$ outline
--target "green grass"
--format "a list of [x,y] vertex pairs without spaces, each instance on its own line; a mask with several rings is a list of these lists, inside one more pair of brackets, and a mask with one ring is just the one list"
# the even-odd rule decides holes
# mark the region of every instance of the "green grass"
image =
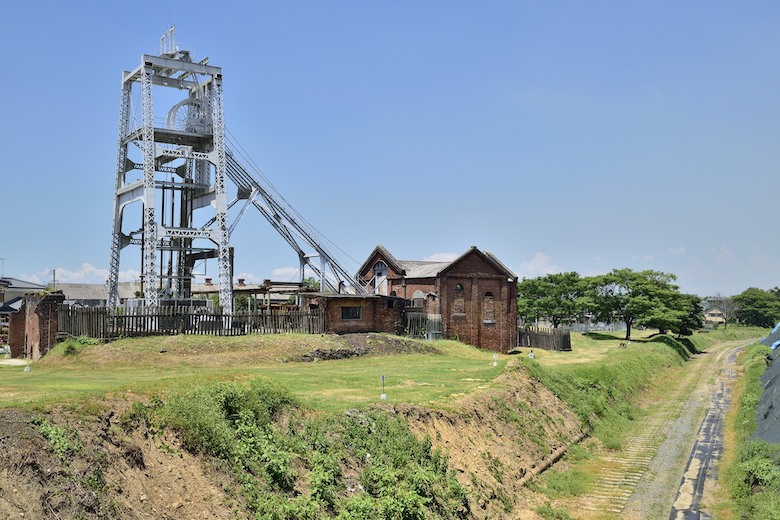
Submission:
[[37,406],[66,399],[105,395],[112,392],[159,393],[168,388],[195,382],[222,380],[241,380],[261,375],[272,378],[290,390],[310,407],[326,410],[334,410],[379,403],[382,392],[380,376],[385,375],[385,391],[389,402],[429,403],[435,400],[445,406],[447,400],[473,391],[490,383],[503,369],[510,357],[500,356],[498,367],[492,367],[492,353],[450,341],[432,343],[442,354],[372,355],[336,361],[301,362],[284,361],[291,351],[304,353],[319,347],[314,338],[291,335],[271,338],[255,337],[255,342],[246,338],[213,338],[193,336],[123,340],[111,345],[79,345],[74,354],[70,343],[61,344],[38,363],[32,363],[30,372],[24,372],[24,367],[0,365],[0,406]]

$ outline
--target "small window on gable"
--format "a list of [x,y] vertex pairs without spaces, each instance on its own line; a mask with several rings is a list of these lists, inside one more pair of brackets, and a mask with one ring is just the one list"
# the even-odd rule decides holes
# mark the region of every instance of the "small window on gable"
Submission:
[[358,320],[362,318],[362,307],[358,306],[345,306],[341,308],[341,320]]
[[463,286],[460,284],[456,284],[454,288],[455,293],[463,293]]
[[482,314],[484,323],[495,323],[495,307],[493,295],[491,292],[486,292],[484,298],[482,306]]

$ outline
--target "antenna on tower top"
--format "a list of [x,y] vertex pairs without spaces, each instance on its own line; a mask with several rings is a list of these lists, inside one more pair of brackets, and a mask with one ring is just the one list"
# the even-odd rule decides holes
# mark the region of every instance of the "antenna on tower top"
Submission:
[[160,39],[160,52],[161,56],[169,55],[172,56],[176,54],[179,50],[176,41],[176,29],[175,25],[171,25],[168,29]]

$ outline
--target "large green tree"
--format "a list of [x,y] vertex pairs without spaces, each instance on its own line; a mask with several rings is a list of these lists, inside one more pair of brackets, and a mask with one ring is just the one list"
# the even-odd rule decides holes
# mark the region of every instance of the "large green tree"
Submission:
[[556,329],[559,325],[573,322],[583,307],[583,280],[577,272],[551,274],[533,279],[524,279],[518,283],[518,314],[526,321],[545,318],[549,320]]
[[626,340],[630,340],[632,328],[636,325],[644,325],[658,328],[662,331],[675,330],[683,330],[682,322],[689,313],[697,314],[691,308],[689,299],[683,297],[677,286],[672,283],[676,278],[673,274],[649,270],[637,272],[627,268],[613,270],[607,274],[590,278],[588,296],[590,307],[600,321],[613,321],[617,318],[626,324]]
[[701,298],[695,295],[689,294],[680,294],[680,303],[683,313],[679,322],[671,327],[671,331],[681,336],[687,336],[691,335],[697,330],[702,329],[704,322],[704,310],[702,304]]
[[741,323],[763,327],[773,327],[780,319],[780,298],[771,291],[766,291],[756,288],[748,288],[740,294],[733,297],[733,299],[739,306],[737,313],[737,317]]

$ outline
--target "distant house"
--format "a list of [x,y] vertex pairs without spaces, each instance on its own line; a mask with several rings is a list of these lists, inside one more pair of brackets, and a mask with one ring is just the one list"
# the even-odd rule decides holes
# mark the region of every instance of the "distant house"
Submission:
[[[77,283],[59,283],[55,286],[57,290],[62,292],[65,297],[64,304],[80,307],[105,307],[107,300],[107,284]],[[141,292],[141,286],[140,282],[120,282],[118,285],[118,296],[121,303],[139,296]]]
[[378,296],[395,297],[410,301],[411,306],[406,311],[418,310],[429,315],[440,315],[444,338],[456,338],[466,343],[491,350],[505,352],[514,347],[517,339],[517,276],[491,254],[473,247],[451,262],[438,262],[397,260],[384,246],[378,245],[360,268],[357,274],[370,292]]
[[0,304],[2,304],[5,300],[5,289],[9,286],[11,282],[10,281],[3,278],[0,278]]
[[704,313],[704,320],[706,324],[713,325],[717,325],[724,324],[726,320],[724,311],[720,308],[716,306],[712,306],[707,309]]
[[24,296],[31,293],[41,293],[47,289],[46,286],[39,284],[10,277],[0,278],[0,303]]

